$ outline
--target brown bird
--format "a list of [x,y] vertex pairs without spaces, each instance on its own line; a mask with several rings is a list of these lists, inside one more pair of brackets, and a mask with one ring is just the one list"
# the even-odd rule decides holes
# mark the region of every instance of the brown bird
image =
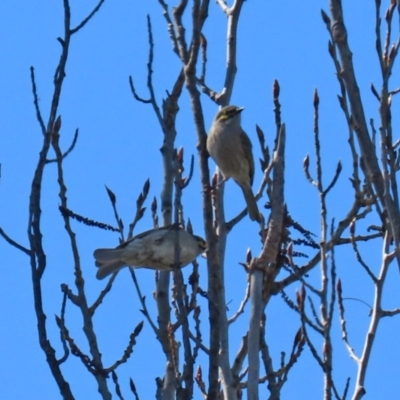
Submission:
[[240,186],[243,192],[251,220],[260,221],[260,214],[252,190],[252,186],[254,175],[254,161],[252,153],[252,145],[250,139],[241,127],[241,113],[244,108],[231,105],[221,108],[214,120],[207,139],[207,150],[216,163],[222,174],[225,181],[231,178]]
[[172,226],[149,230],[137,235],[113,249],[105,248],[98,249],[94,251],[94,256],[98,270],[96,276],[98,279],[102,279],[126,266],[131,266],[137,268],[147,268],[157,270],[172,270],[175,263],[175,245],[177,239],[179,244],[179,261],[180,267],[184,267],[194,260],[195,258],[206,250],[206,244],[205,240],[198,236],[192,234],[180,227],[178,227]]

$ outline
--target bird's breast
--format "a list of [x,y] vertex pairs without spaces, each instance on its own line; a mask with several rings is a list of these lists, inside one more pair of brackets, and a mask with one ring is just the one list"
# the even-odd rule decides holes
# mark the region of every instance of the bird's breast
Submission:
[[243,150],[239,135],[235,134],[226,129],[210,136],[207,143],[207,147],[210,154],[218,166],[225,179],[234,178],[239,184],[243,182],[248,183],[250,174],[248,162],[243,151]]

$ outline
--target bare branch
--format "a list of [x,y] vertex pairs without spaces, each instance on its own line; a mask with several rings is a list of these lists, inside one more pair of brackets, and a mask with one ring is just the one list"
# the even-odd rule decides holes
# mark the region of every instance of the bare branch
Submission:
[[135,400],[139,400],[139,396],[137,392],[136,387],[132,379],[130,377],[130,388],[135,397]]
[[243,313],[244,313],[244,309],[250,297],[250,282],[248,282],[246,288],[245,296],[244,297],[238,309],[234,315],[228,320],[228,324],[230,324],[236,321],[237,318]]
[[152,102],[152,100],[150,99],[144,99],[138,95],[134,86],[133,79],[130,75],[129,78],[129,82],[132,93],[135,99],[140,102],[147,104],[151,104]]
[[[229,11],[228,20],[228,25],[227,48],[228,52],[227,57],[227,65],[224,86],[221,95],[218,99],[218,103],[222,106],[225,106],[229,104],[232,93],[235,78],[237,70],[236,58],[237,40],[237,29],[241,10],[244,0],[235,0],[233,5]],[[220,5],[221,5],[222,1],[219,1]]]
[[188,0],[181,0],[179,4],[175,7],[173,11],[173,15],[175,20],[176,32],[176,42],[178,46],[179,55],[181,59],[183,64],[188,64],[188,50],[186,42],[185,33],[185,29],[182,23],[182,16],[187,6]]
[[339,313],[340,317],[340,322],[342,334],[342,338],[350,355],[350,357],[358,363],[360,361],[358,357],[357,357],[353,348],[350,344],[348,336],[347,328],[347,324],[345,316],[345,311],[342,294],[342,287],[341,280],[338,280],[336,290],[337,290],[338,298]]
[[354,252],[356,256],[357,260],[362,266],[371,278],[373,282],[377,283],[377,278],[369,267],[363,260],[361,255],[358,249],[357,243],[358,242],[352,238],[354,238],[355,228],[355,222],[353,222],[350,226],[351,242],[353,249]]
[[89,15],[77,26],[75,28],[71,29],[71,34],[73,34],[75,33],[84,27],[100,8],[104,2],[106,0],[99,0],[99,2]]
[[337,181],[339,177],[342,170],[342,165],[340,161],[339,161],[337,165],[336,171],[334,177],[331,182],[324,191],[324,195],[327,195],[332,188],[333,188]]
[[[389,194],[385,189],[381,171],[377,159],[374,146],[369,135],[360,93],[354,71],[352,59],[352,54],[347,39],[347,33],[343,18],[343,12],[340,0],[330,0],[331,7],[332,23],[327,25],[329,31],[331,35],[332,41],[339,51],[341,58],[342,65],[341,76],[346,87],[351,107],[353,124],[358,140],[361,149],[367,181],[372,184],[381,203],[387,210],[393,234],[396,235],[396,244],[399,244],[398,237],[400,230],[400,220],[399,211]],[[376,30],[378,39],[379,11],[377,7],[377,26]],[[385,102],[385,96],[381,96],[382,101]],[[379,44],[377,44],[378,49],[379,54]],[[385,89],[384,94],[388,91]]]
[[[69,350],[67,345],[66,338],[64,337],[62,329],[60,329],[60,339],[62,343],[64,354],[58,361],[59,365],[60,364],[64,363],[67,359],[69,355]],[[64,326],[65,324],[65,315],[66,305],[67,295],[67,291],[62,290],[63,292],[63,299],[62,303],[60,316],[59,318],[61,322],[61,325]]]
[[115,274],[112,274],[105,287],[100,293],[96,300],[94,302],[88,309],[89,313],[92,315],[94,315],[98,307],[100,306],[104,299],[106,295],[110,292],[115,279],[117,275],[117,273],[113,273]]
[[115,385],[115,391],[117,395],[120,400],[124,400],[122,396],[121,390],[120,387],[118,380],[118,377],[115,371],[113,370],[111,373],[112,379]]
[[32,251],[26,248],[15,241],[7,235],[1,227],[0,228],[0,235],[11,245],[29,256],[32,256]]
[[179,56],[178,44],[174,25],[170,16],[168,9],[168,5],[162,0],[158,0],[161,5],[163,9],[163,14],[165,18],[167,23],[167,27],[170,38],[172,42],[173,47],[173,51]]
[[123,355],[120,359],[116,361],[109,367],[104,369],[104,373],[107,374],[113,371],[115,371],[118,366],[122,364],[127,362],[129,358],[133,351],[133,348],[136,343],[136,339],[140,333],[143,327],[143,321],[142,321],[133,329],[135,330],[131,333],[129,342],[125,350]]
[[138,282],[136,276],[135,272],[133,268],[129,268],[133,282],[143,309],[141,311],[148,321],[153,330],[156,335],[158,335],[158,329],[153,321],[147,308],[147,306],[145,302],[145,296],[143,296]]
[[379,323],[382,317],[381,300],[382,302],[383,287],[389,266],[394,256],[394,253],[390,254],[387,253],[390,242],[390,236],[388,232],[386,232],[383,245],[383,258],[380,273],[377,281],[375,284],[375,294],[370,325],[366,337],[362,354],[360,358],[355,390],[354,392],[353,399],[358,400],[365,394],[365,379],[368,366]]
[[216,0],[217,2],[220,6],[223,12],[228,16],[231,11],[231,10],[228,6],[225,0]]
[[398,309],[390,310],[383,310],[382,313],[382,317],[390,317],[400,314],[400,308],[396,308]]
[[[62,154],[62,159],[65,159],[73,150],[77,142],[78,136],[78,129],[76,129],[73,140],[70,146],[66,152]],[[48,163],[52,163],[57,162],[57,159],[51,159],[46,161]]]
[[267,274],[265,278],[268,282],[273,282],[281,267],[277,261],[282,239],[282,233],[285,210],[284,201],[284,156],[286,135],[285,126],[286,125],[282,124],[276,139],[276,149],[274,156],[273,188],[271,200],[271,211],[267,236],[260,257],[253,260],[250,266],[250,288],[251,312],[249,334],[249,339],[248,360],[249,364],[248,387],[248,394],[249,398],[257,398],[258,394],[259,362],[259,352],[260,324],[263,311],[265,304],[262,297],[268,299],[270,295],[271,286],[263,289],[268,293],[262,295],[262,288],[263,274]]
[[32,65],[30,68],[31,75],[32,91],[34,98],[34,104],[36,112],[36,116],[42,131],[42,134],[45,135],[46,133],[46,129],[42,115],[40,110],[36,84],[35,77],[34,67]]

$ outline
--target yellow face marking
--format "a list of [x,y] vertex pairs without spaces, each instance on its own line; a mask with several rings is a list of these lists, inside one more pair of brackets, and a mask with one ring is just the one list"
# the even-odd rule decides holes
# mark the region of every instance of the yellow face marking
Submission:
[[199,237],[195,237],[199,247],[200,248],[204,250],[207,248],[206,241],[203,239]]
[[231,114],[227,113],[223,113],[223,115],[222,113],[218,119],[219,120],[225,120],[231,117]]
[[239,113],[243,110],[243,108],[237,107],[227,107],[227,109],[222,109],[220,112],[220,114],[217,119],[219,121],[227,120],[227,119],[231,118]]

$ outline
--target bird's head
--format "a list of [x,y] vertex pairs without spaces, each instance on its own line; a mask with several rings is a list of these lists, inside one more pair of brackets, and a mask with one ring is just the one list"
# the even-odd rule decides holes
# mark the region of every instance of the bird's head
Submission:
[[240,114],[244,109],[244,107],[238,107],[233,105],[230,105],[223,107],[217,114],[215,118],[216,123],[217,122],[228,122],[238,118],[240,121]]
[[202,238],[198,236],[194,235],[193,236],[196,241],[198,246],[198,250],[199,254],[201,254],[205,253],[207,249],[207,245],[206,241]]

